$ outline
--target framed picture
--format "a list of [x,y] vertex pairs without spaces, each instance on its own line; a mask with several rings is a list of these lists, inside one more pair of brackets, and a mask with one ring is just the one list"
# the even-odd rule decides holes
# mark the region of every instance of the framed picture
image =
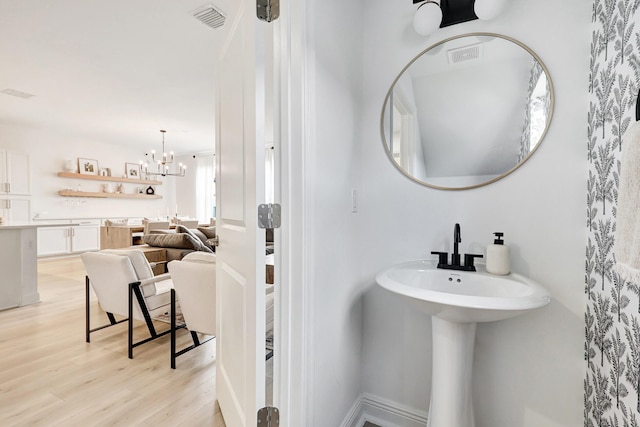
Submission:
[[126,176],[127,178],[136,179],[140,179],[141,171],[140,164],[136,163],[125,163]]
[[100,176],[104,176],[105,177],[109,176],[108,173],[108,169],[106,168],[101,168],[100,171]]
[[78,170],[80,174],[93,175],[99,175],[98,161],[97,160],[82,158],[78,158]]

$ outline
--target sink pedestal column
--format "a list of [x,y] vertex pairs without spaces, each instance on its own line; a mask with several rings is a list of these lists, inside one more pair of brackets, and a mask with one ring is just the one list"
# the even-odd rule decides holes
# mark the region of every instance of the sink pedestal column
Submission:
[[457,323],[432,317],[432,350],[433,354],[431,399],[427,427],[475,427],[471,391],[472,369],[476,323]]

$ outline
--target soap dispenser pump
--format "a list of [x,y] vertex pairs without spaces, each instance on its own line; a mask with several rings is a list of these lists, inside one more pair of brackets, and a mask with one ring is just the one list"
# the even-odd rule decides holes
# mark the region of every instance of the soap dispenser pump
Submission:
[[498,275],[507,275],[510,271],[510,254],[509,247],[505,245],[503,239],[504,233],[500,232],[494,232],[495,238],[493,244],[488,245],[487,249],[486,266],[487,272]]

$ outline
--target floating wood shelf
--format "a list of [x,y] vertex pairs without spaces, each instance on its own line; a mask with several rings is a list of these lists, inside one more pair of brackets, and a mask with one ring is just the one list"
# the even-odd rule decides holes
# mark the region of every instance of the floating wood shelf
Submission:
[[59,177],[69,178],[90,180],[101,181],[114,182],[131,183],[151,185],[162,185],[162,181],[157,180],[135,179],[123,177],[104,176],[96,175],[92,175],[76,173],[66,172],[58,172]]
[[163,197],[160,195],[153,195],[134,193],[121,193],[91,192],[87,192],[68,190],[60,190],[57,194],[61,196],[72,197],[80,197],[103,198],[120,198],[143,199],[160,199]]

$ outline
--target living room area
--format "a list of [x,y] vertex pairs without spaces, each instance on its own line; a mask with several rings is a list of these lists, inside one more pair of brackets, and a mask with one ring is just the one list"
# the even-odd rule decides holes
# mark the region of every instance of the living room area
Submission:
[[[171,336],[164,334],[136,348],[133,360],[127,358],[127,324],[92,332],[91,344],[85,330],[107,322],[109,312],[98,294],[87,283],[88,270],[82,255],[134,248],[142,250],[155,276],[167,274],[170,261],[181,261],[189,252],[215,252],[216,187],[215,180],[214,47],[221,35],[197,18],[202,3],[190,0],[176,4],[141,4],[119,7],[68,1],[50,8],[45,0],[20,4],[0,3],[1,38],[12,43],[0,43],[0,92],[0,229],[3,281],[0,302],[0,319],[6,329],[0,339],[5,344],[0,351],[0,425],[92,425],[96,423],[138,425],[225,425],[216,398],[216,339],[179,356],[177,370],[170,367]],[[168,324],[154,319],[156,330],[176,329],[176,348],[189,347],[193,336]],[[34,287],[5,299],[5,286],[22,281],[38,284]],[[135,321],[129,334],[137,342],[149,335],[144,321]],[[151,233],[146,226],[154,222],[167,224]],[[169,243],[149,240],[150,235],[174,239]],[[215,300],[208,300],[211,310],[215,315]],[[100,19],[91,23],[86,18],[98,15]],[[118,322],[127,317],[115,312]]]
[[[83,291],[87,270],[81,259],[82,254],[107,250],[135,248],[143,250],[155,274],[166,273],[168,261],[180,259],[197,248],[170,244],[150,246],[148,237],[174,237],[210,231],[215,237],[215,196],[213,155],[206,153],[175,157],[189,166],[184,176],[164,176],[142,183],[126,176],[125,165],[139,152],[99,142],[74,142],[74,138],[1,124],[0,131],[4,138],[1,150],[25,156],[29,191],[20,195],[2,195],[2,199],[25,200],[28,204],[29,217],[6,215],[4,226],[24,222],[36,225],[37,281],[38,303],[0,311],[0,317],[8,332],[2,336],[2,342],[12,342],[0,351],[3,398],[0,404],[0,421],[11,424],[50,425],[88,424],[98,416],[116,423],[123,420],[160,425],[205,425],[224,426],[215,391],[216,342],[198,347],[182,356],[177,371],[169,368],[169,336],[162,336],[139,347],[133,360],[127,358],[126,325],[121,325],[101,331],[89,346],[82,337],[85,316],[90,316],[94,325],[106,322],[106,313],[93,292],[87,307]],[[112,176],[86,174],[80,169],[89,152],[98,164],[98,170],[109,168]],[[111,181],[123,183],[119,197],[109,197],[104,184]],[[135,322],[134,340],[145,339],[147,332],[144,322]],[[187,347],[191,339],[187,331],[178,331],[177,348]],[[147,230],[144,223],[167,222],[161,230]],[[142,196],[137,189],[155,186],[153,197]],[[158,330],[166,330],[168,325],[155,321]],[[202,252],[215,252],[215,244],[210,242],[211,246]],[[159,396],[158,385],[168,390]],[[206,185],[198,184],[203,176]],[[201,243],[211,240],[204,236]]]
[[[25,191],[0,195],[0,212],[5,226],[17,223],[36,224],[36,248],[37,282],[38,303],[0,311],[3,326],[0,376],[3,385],[0,403],[0,425],[93,425],[97,418],[106,423],[119,423],[167,425],[225,425],[215,395],[215,340],[181,356],[176,371],[169,368],[169,335],[137,347],[134,360],[127,359],[126,324],[102,331],[87,345],[83,336],[85,317],[84,290],[86,270],[79,255],[110,246],[101,237],[101,230],[132,229],[141,236],[144,219],[167,220],[174,228],[176,220],[195,219],[199,225],[211,228],[215,196],[212,151],[176,155],[175,161],[188,165],[184,176],[138,177],[127,176],[126,163],[138,165],[147,150],[161,151],[161,134],[155,129],[146,149],[128,147],[74,134],[63,129],[42,128],[0,123],[0,149],[27,180]],[[92,293],[90,306],[92,322],[98,325],[106,321],[105,313]],[[82,174],[82,158],[97,162],[97,174]],[[144,338],[147,332],[143,322],[135,322],[134,339]],[[187,331],[177,333],[178,348],[187,346],[191,340]],[[179,148],[167,131],[167,151]],[[166,269],[166,256],[162,256],[164,262],[159,268]],[[5,244],[6,230],[0,236]],[[157,322],[159,330],[168,327]],[[145,192],[151,186],[153,194]]]

